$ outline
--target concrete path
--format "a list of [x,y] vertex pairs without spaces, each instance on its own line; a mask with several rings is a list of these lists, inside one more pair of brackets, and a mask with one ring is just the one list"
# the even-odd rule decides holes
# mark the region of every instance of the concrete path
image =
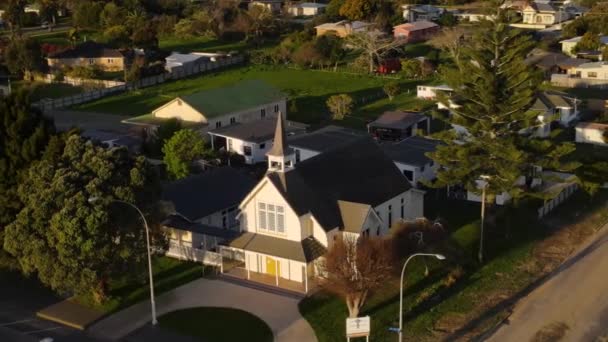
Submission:
[[561,341],[595,341],[598,337],[608,334],[608,225],[606,225],[593,239],[579,249],[579,251],[556,270],[549,280],[521,301],[516,307],[507,324],[500,327],[487,341],[497,342],[518,341],[529,341],[541,329],[551,324],[558,323],[565,323],[569,328]]
[[[298,308],[298,299],[255,289],[219,280],[214,280],[202,278],[158,296],[156,300],[158,316],[173,311],[181,309],[206,306],[211,307],[226,307],[244,310],[256,315],[267,323],[274,333],[276,342],[312,342],[317,341],[316,336],[309,324],[300,314]],[[87,331],[93,336],[110,340],[118,340],[125,337],[150,321],[150,301],[144,301],[117,313],[91,326]]]

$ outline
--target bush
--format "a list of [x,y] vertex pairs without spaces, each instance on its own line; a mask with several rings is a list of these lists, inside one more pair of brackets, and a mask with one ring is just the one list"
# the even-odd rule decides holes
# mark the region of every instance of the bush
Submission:
[[447,238],[448,235],[442,224],[438,222],[433,222],[425,218],[409,221],[401,221],[395,224],[392,229],[393,245],[397,258],[402,259],[414,253],[426,250],[429,247]]

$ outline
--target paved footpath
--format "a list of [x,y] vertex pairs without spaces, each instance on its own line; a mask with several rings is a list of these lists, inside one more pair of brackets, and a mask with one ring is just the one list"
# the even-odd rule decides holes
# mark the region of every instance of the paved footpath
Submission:
[[[226,307],[239,309],[250,312],[265,321],[270,327],[274,333],[276,342],[313,342],[317,341],[315,333],[308,323],[300,314],[298,308],[298,299],[278,294],[268,292],[220,280],[202,278],[160,295],[156,299],[158,317],[172,311],[181,309],[206,306],[211,307]],[[145,325],[151,320],[149,301],[144,301],[114,314],[90,327],[87,331],[93,336],[114,341],[121,339]]]
[[497,342],[518,341],[529,341],[542,328],[552,323],[564,323],[569,327],[562,341],[596,341],[597,337],[608,333],[608,224],[590,241],[582,246],[580,250],[557,269],[547,282],[531,293],[517,305],[508,323],[500,327],[487,341]]

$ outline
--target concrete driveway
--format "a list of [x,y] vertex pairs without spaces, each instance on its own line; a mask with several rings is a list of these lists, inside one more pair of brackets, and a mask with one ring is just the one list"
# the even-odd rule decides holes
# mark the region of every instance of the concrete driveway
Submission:
[[[158,316],[176,310],[195,307],[225,307],[239,309],[252,313],[266,322],[273,332],[277,342],[312,342],[317,341],[316,336],[309,324],[300,314],[298,308],[299,299],[283,295],[260,290],[220,280],[202,278],[163,294],[156,298]],[[88,329],[89,334],[101,338],[111,340],[119,340],[145,325],[151,320],[149,301],[144,301],[117,313],[95,324]]]
[[529,341],[540,330],[551,324],[562,323],[569,327],[561,341],[599,341],[598,337],[608,334],[608,224],[596,236],[555,271],[549,280],[521,301],[516,307],[508,323],[500,327],[487,341],[497,342],[510,341]]

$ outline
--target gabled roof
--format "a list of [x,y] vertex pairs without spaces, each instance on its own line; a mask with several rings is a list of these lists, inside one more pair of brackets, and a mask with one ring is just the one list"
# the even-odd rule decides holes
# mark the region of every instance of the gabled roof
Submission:
[[361,232],[361,228],[363,225],[369,214],[371,209],[371,205],[338,200],[338,204],[343,224],[343,228],[345,232],[359,233]]
[[582,122],[576,125],[577,128],[591,129],[604,130],[608,130],[608,123],[588,122]]
[[403,130],[423,120],[428,119],[425,115],[415,112],[393,111],[387,111],[382,114],[379,118],[369,124],[368,126],[373,127],[378,127],[399,129]]
[[550,111],[556,108],[571,108],[574,106],[573,102],[569,98],[564,95],[560,94],[556,92],[541,92],[537,94],[537,99],[533,105],[531,109],[545,112]]
[[319,3],[303,2],[305,3],[301,3],[293,5],[293,7],[304,8],[323,8],[329,6],[326,4]]
[[175,66],[180,66],[184,64],[195,62],[201,60],[209,60],[209,58],[200,55],[192,54],[185,54],[174,52],[171,55],[165,58],[166,64],[164,64],[168,67]]
[[[578,36],[572,38],[560,41],[560,43],[577,43],[581,41],[582,40],[582,36]],[[608,45],[608,36],[600,36],[600,43],[603,45]]]
[[206,90],[179,97],[185,102],[208,118],[216,117],[253,108],[258,107],[285,99],[287,97],[281,91],[265,82],[258,80],[247,80],[225,87]]
[[538,12],[554,13],[557,12],[556,8],[552,5],[550,3],[532,2],[525,8],[531,8]]
[[[246,123],[238,123],[212,130],[209,134],[222,136],[249,142],[260,143],[271,140],[274,136],[276,120],[272,119],[265,119],[263,120],[258,120]],[[307,125],[291,121],[285,121],[284,127],[288,135],[293,135],[302,133],[306,130]]]
[[591,69],[608,67],[608,62],[604,61],[598,61],[600,62],[596,62],[584,63],[578,66],[578,68],[583,69]]
[[394,29],[403,29],[407,30],[411,32],[414,31],[427,29],[436,27],[440,26],[432,22],[424,20],[421,21],[417,21],[412,23],[407,23],[395,26]]
[[437,148],[437,146],[442,144],[442,142],[438,140],[430,139],[418,136],[414,136],[394,144],[386,144],[382,146],[383,150],[393,161],[408,165],[419,166],[417,167],[424,166],[432,162],[432,161],[426,154],[430,152],[434,152]]
[[308,134],[298,136],[288,139],[289,145],[293,147],[300,148],[317,152],[322,152],[351,143],[357,140],[368,137],[366,136],[368,135],[362,132],[337,126],[330,125]]
[[122,53],[116,49],[110,47],[104,44],[97,43],[92,41],[87,41],[72,48],[68,48],[68,49],[51,54],[48,58],[55,59],[62,59],[85,58],[120,58],[124,57]]
[[391,199],[411,189],[411,185],[396,167],[392,160],[385,155],[374,140],[368,137],[331,150],[296,164],[294,169],[284,173],[269,172],[266,176],[281,193],[290,206],[300,216],[310,212],[323,228],[328,231],[338,227],[344,227],[338,201],[345,201],[370,205],[374,207]]
[[315,260],[327,252],[325,247],[313,237],[311,236],[299,242],[267,235],[245,232],[227,244],[230,247],[267,254],[273,256],[307,263]]
[[218,211],[237,206],[253,188],[256,183],[254,179],[242,172],[230,167],[221,167],[174,182],[168,184],[163,188],[162,200],[170,202],[174,205],[175,211],[189,220],[194,221],[198,219],[209,215]]

